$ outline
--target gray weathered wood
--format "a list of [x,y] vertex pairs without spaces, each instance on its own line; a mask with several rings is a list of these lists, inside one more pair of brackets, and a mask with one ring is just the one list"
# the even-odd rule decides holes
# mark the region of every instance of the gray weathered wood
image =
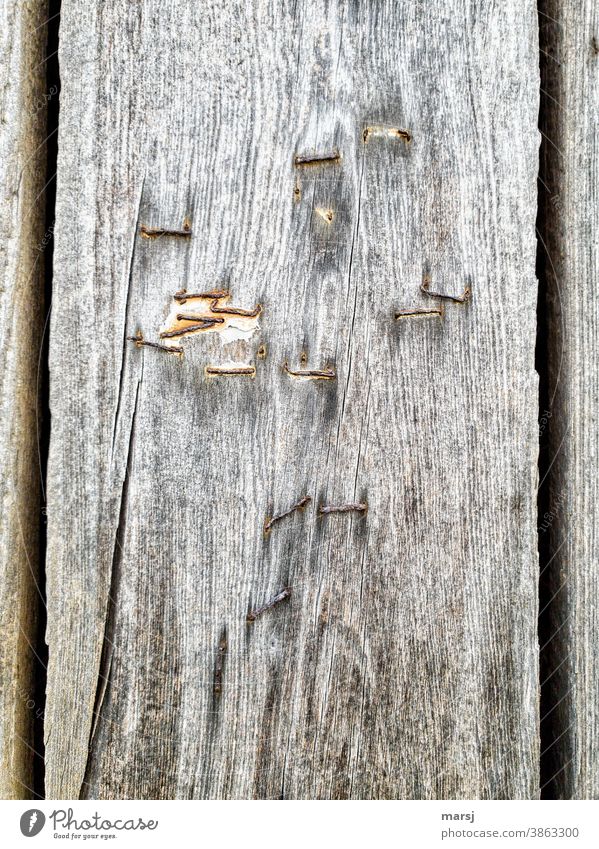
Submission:
[[[537,379],[534,369],[538,60],[536,7],[533,2],[245,2],[63,2],[61,37],[62,95],[51,370],[52,435],[49,470],[47,792],[50,797],[531,798],[538,793],[537,553],[535,524]],[[224,322],[180,341],[184,358],[126,341],[137,332],[156,342],[178,290],[200,291],[229,287],[234,306],[263,308],[253,332],[224,335]],[[469,304],[446,303],[445,317],[393,318],[398,309],[439,305],[419,290],[427,270],[434,290],[458,294],[471,284]],[[192,237],[139,238],[140,225],[181,229],[185,215],[192,219]],[[206,365],[254,364],[257,376],[206,376]],[[363,501],[369,510],[318,517],[319,505]],[[248,625],[245,615],[289,585],[292,594]],[[334,368],[336,379],[303,380],[282,371],[286,360],[290,370]],[[264,520],[308,495],[313,502],[263,532]],[[321,165],[294,164],[295,155],[334,155]]]
[[546,299],[549,379],[547,409],[542,420],[549,436],[546,483],[548,494],[540,520],[541,536],[549,539],[545,571],[546,593],[544,637],[547,655],[542,677],[547,686],[543,706],[546,726],[544,771],[549,793],[557,798],[599,799],[599,656],[596,639],[599,632],[599,555],[596,520],[599,491],[599,435],[597,425],[599,402],[599,311],[597,302],[599,195],[597,115],[599,111],[599,10],[592,0],[549,0],[541,5],[541,44],[543,51],[542,127],[544,135],[540,188],[543,274],[547,291]]
[[37,384],[43,317],[43,274],[45,142],[46,111],[44,58],[46,3],[39,1],[3,0],[0,4],[0,64],[2,72],[0,95],[0,369],[0,798],[32,798],[33,724],[36,711],[44,709],[35,701],[33,671],[36,636],[37,589],[40,505],[40,472],[37,438],[38,405]]

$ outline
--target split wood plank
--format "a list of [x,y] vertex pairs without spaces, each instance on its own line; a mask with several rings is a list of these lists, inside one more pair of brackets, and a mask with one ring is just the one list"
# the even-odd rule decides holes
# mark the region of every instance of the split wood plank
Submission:
[[[62,94],[51,369],[52,436],[49,459],[47,793],[52,798],[529,798],[538,795],[537,540],[536,536],[537,426],[535,227],[538,154],[538,41],[535,3],[451,0],[441,5],[388,0],[375,3],[148,0],[143,4],[63,1],[61,35]],[[261,309],[256,328],[214,326],[178,340],[183,358],[127,340],[137,333],[156,343],[176,291],[228,290],[234,307]],[[465,304],[444,301],[444,315],[395,320],[397,310],[440,304],[420,289],[428,273],[432,290],[459,295],[470,285],[473,297]],[[140,238],[140,226],[180,230],[187,215],[193,236]],[[264,522],[309,495],[313,501],[264,532]],[[248,624],[246,615],[288,588],[291,594]],[[320,515],[320,506],[365,502],[368,509]],[[255,375],[216,375],[205,367],[227,368],[255,366]],[[334,380],[291,374],[305,370],[335,371]]]
[[0,332],[2,342],[0,352],[0,670],[0,799],[33,798],[34,721],[44,710],[37,695],[34,677],[38,612],[41,599],[38,589],[40,506],[39,410],[38,397],[40,354],[44,316],[44,262],[45,234],[46,116],[47,99],[45,65],[47,3],[39,1],[5,0],[0,4],[0,58],[3,82],[0,91]]
[[542,67],[541,125],[543,136],[540,186],[540,272],[543,282],[542,310],[545,317],[546,343],[545,360],[548,370],[547,396],[540,423],[547,438],[540,533],[543,554],[541,640],[544,647],[541,679],[544,683],[542,710],[544,791],[552,798],[599,799],[599,654],[596,641],[599,630],[599,545],[596,516],[599,497],[599,372],[597,366],[599,350],[599,312],[597,292],[599,261],[599,141],[596,122],[599,109],[599,9],[589,0],[577,3],[560,0],[549,0],[540,4]]

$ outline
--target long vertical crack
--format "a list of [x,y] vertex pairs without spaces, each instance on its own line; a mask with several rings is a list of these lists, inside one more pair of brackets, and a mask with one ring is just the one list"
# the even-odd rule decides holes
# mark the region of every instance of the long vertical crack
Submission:
[[40,472],[42,478],[41,505],[42,518],[39,535],[39,590],[41,597],[39,604],[35,653],[35,702],[38,707],[34,720],[33,743],[34,755],[33,772],[34,794],[37,799],[45,796],[44,718],[48,655],[45,634],[47,620],[46,613],[46,593],[45,564],[47,537],[46,516],[46,478],[50,431],[49,386],[48,352],[53,270],[53,241],[55,217],[60,81],[58,55],[60,14],[61,0],[48,0],[47,17],[47,37],[45,58],[47,119],[46,134],[46,176],[44,197],[45,201],[44,278],[45,323],[39,359],[38,378],[39,428],[38,441]]
[[559,384],[563,350],[560,316],[560,236],[562,165],[559,140],[563,138],[564,105],[560,103],[561,69],[559,50],[563,36],[558,0],[538,0],[541,92],[539,122],[541,141],[538,194],[537,241],[537,274],[539,286],[536,362],[540,385],[539,408],[540,453],[539,458],[538,529],[540,569],[539,588],[540,705],[540,738],[541,752],[540,775],[541,799],[567,798],[574,746],[573,731],[569,724],[571,676],[567,576],[564,572],[561,550],[565,543],[561,518],[564,488],[558,459],[564,440],[568,438],[567,412],[560,401]]

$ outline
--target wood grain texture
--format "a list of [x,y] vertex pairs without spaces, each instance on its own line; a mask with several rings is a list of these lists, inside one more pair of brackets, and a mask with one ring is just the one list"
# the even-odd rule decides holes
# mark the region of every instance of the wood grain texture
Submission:
[[596,517],[599,494],[599,438],[596,418],[599,407],[599,373],[596,366],[599,347],[599,311],[596,297],[599,254],[597,235],[599,220],[599,148],[596,117],[599,107],[599,11],[595,2],[552,2],[541,4],[541,46],[543,51],[542,150],[540,196],[540,218],[542,233],[541,271],[546,292],[548,387],[547,408],[542,419],[548,437],[546,496],[540,521],[541,535],[546,541],[544,636],[546,656],[541,678],[547,684],[543,710],[548,728],[544,768],[549,793],[556,798],[599,799],[599,659],[597,651],[599,578],[599,546]]
[[[61,111],[55,290],[50,361],[53,422],[49,472],[47,787],[49,798],[532,798],[538,793],[537,555],[535,526],[537,379],[534,369],[538,67],[536,6],[531,2],[319,2],[89,2],[63,1],[61,36]],[[263,307],[254,334],[233,340],[216,328],[179,340],[184,358],[126,341],[138,330],[155,343],[179,289],[229,288],[234,307]],[[469,304],[446,303],[445,318],[393,319],[397,309],[439,304],[419,290],[426,271],[434,288],[453,295],[472,285]],[[180,229],[185,215],[192,219],[192,238],[139,239],[139,226]],[[255,365],[256,376],[206,376],[206,366]],[[319,506],[367,501],[368,511],[319,515]],[[335,369],[335,380],[300,379],[282,371],[286,361],[291,371]],[[265,518],[289,509],[306,495],[313,500],[263,533]],[[288,586],[291,594],[249,624],[245,618]],[[330,161],[294,164],[296,155]]]
[[32,798],[33,728],[35,712],[44,709],[35,700],[33,666],[36,638],[36,612],[40,601],[37,589],[40,507],[40,467],[38,453],[38,370],[43,318],[43,274],[45,139],[46,115],[44,55],[46,3],[3,0],[0,4],[0,59],[3,80],[0,90],[0,330],[2,342],[0,360],[0,798]]

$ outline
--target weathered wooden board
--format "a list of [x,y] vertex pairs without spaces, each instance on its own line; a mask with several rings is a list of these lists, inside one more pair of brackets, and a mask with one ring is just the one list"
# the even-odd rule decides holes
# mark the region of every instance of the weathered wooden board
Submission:
[[44,58],[46,4],[40,1],[4,0],[0,4],[0,60],[3,81],[0,92],[0,516],[0,798],[30,798],[33,794],[33,724],[36,712],[43,710],[34,696],[33,665],[36,640],[36,614],[40,599],[37,590],[40,506],[40,465],[38,455],[38,374],[43,318],[44,265],[43,261],[45,208],[44,203],[46,102]]
[[540,524],[546,559],[544,575],[546,601],[540,625],[546,656],[541,678],[545,683],[542,721],[546,724],[544,770],[548,793],[557,798],[599,798],[599,658],[596,646],[599,629],[599,552],[596,516],[599,497],[599,434],[597,424],[599,405],[599,310],[596,292],[599,263],[599,145],[597,127],[599,104],[599,8],[589,0],[578,3],[552,0],[541,5],[541,45],[543,53],[542,129],[545,137],[541,165],[541,268],[547,294],[542,307],[547,316],[549,382],[544,420],[548,436],[546,490]]
[[[49,469],[47,787],[48,797],[529,798],[538,794],[537,553],[535,511],[537,468],[537,378],[534,370],[538,59],[536,6],[531,2],[232,2],[64,3],[61,32],[62,93],[51,368],[52,434]],[[154,343],[180,289],[196,292],[227,288],[231,305],[261,314],[218,323],[180,340],[183,357],[126,341],[138,331]],[[470,285],[473,297],[465,304],[429,297],[419,289],[426,273],[432,290],[459,296]],[[141,226],[182,229],[187,215],[193,234],[141,239]],[[246,614],[288,586],[292,595],[249,624]],[[263,533],[264,520],[306,496],[313,500]],[[255,376],[207,376],[206,367],[255,366]],[[320,506],[367,502],[368,511],[319,515]],[[394,319],[399,309],[440,309],[446,315]],[[283,370],[331,370],[336,379],[302,379]],[[188,301],[180,311],[208,314],[211,301]],[[295,157],[330,157],[320,164],[295,162]]]

